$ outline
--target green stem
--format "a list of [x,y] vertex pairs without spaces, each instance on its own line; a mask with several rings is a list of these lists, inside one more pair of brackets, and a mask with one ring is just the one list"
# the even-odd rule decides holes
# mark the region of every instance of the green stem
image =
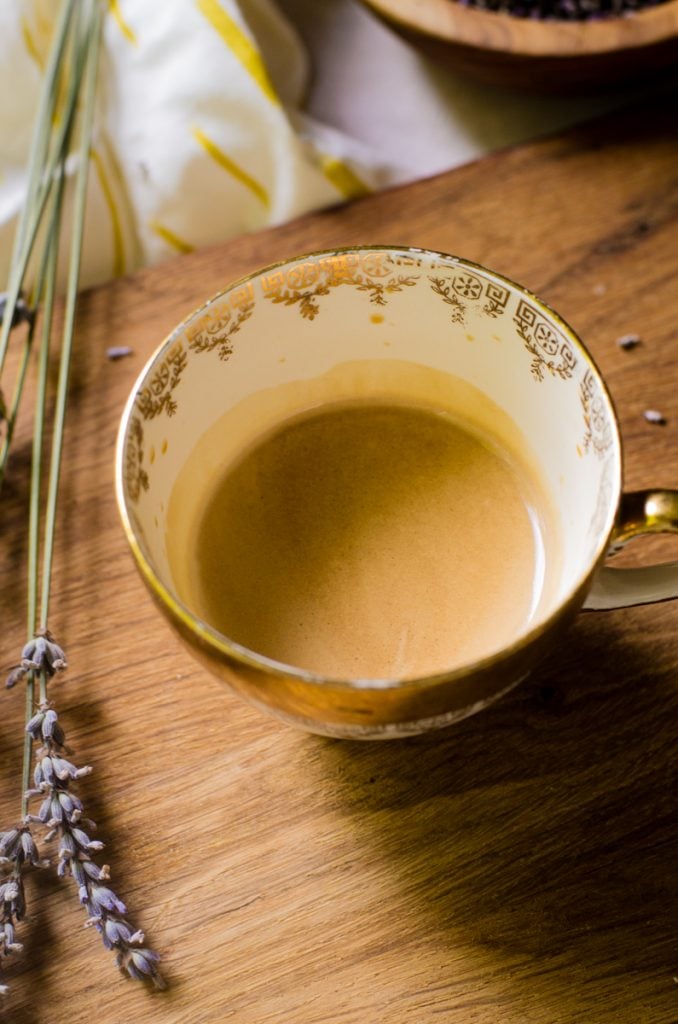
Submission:
[[50,237],[47,252],[46,284],[41,326],[42,331],[38,362],[37,384],[33,434],[29,513],[28,573],[27,626],[29,638],[34,635],[37,625],[38,575],[39,524],[40,516],[40,495],[45,414],[48,377],[50,341],[56,286],[59,240],[59,214],[63,192],[63,175],[60,175],[55,202],[56,222]]
[[[28,799],[26,793],[29,788],[31,779],[32,747],[32,738],[29,733],[25,731],[22,768],[21,813],[24,818],[28,812]],[[34,672],[30,672],[27,676],[25,702],[25,718],[27,723],[33,715],[35,688]]]
[[[75,91],[71,90],[72,105],[63,130],[59,134],[56,152],[59,158],[48,177],[48,191],[56,172],[58,176],[48,234],[46,254],[43,258],[45,289],[33,439],[29,526],[27,625],[30,638],[36,632],[38,605],[38,570],[41,480],[50,339],[56,286],[61,212],[65,175],[65,163],[80,79],[86,67],[86,80],[82,131],[79,149],[79,163],[75,189],[73,230],[65,307],[63,334],[52,444],[43,548],[42,592],[40,606],[41,623],[47,621],[54,541],[54,531],[59,482],[67,390],[84,225],[87,183],[101,27],[101,9],[99,0],[92,0],[89,19],[76,62],[79,67]],[[29,812],[26,792],[30,785],[33,743],[30,734],[25,732],[22,772],[22,814]],[[34,713],[36,683],[35,672],[30,672],[27,677],[25,717],[27,723]],[[39,681],[39,703],[47,701],[47,675],[41,670]]]
[[[38,318],[34,317],[25,341],[10,410],[7,418],[5,436],[0,451],[0,490],[4,480],[13,435],[25,383],[25,379]],[[34,290],[31,304],[34,309],[39,305],[48,275],[48,264],[52,247],[52,239],[55,232],[58,238],[63,193],[64,175],[60,172],[58,177],[48,231],[47,243],[43,252]],[[57,239],[54,261],[57,257],[58,245]],[[51,307],[47,324],[51,325]],[[42,319],[44,338],[45,315]],[[54,282],[52,288],[52,306],[54,295]],[[55,263],[54,278],[56,273],[56,262]]]
[[92,134],[101,32],[101,9],[99,0],[95,0],[92,16],[86,35],[87,60],[81,136],[78,153],[78,167],[74,200],[74,220],[66,294],[61,354],[57,388],[44,535],[42,585],[40,624],[46,628],[48,617],[57,502],[60,477],[67,392],[73,341],[75,314],[81,258]]
[[58,82],[61,75],[63,54],[68,38],[72,15],[74,10],[74,0],[68,0],[62,4],[59,22],[55,31],[55,41],[51,48],[44,76],[44,82],[41,92],[34,131],[29,152],[29,177],[26,199],[15,239],[12,263],[17,256],[25,240],[27,221],[26,213],[31,209],[36,195],[48,146],[58,93]]
[[[61,172],[56,188],[55,202],[45,261],[45,289],[38,363],[38,373],[33,435],[29,511],[28,551],[27,631],[29,639],[35,634],[37,623],[39,529],[40,521],[40,491],[46,398],[49,362],[49,345],[56,287],[60,225],[60,215],[63,192],[64,177]],[[30,775],[32,759],[32,737],[25,731],[22,770],[22,816],[28,814],[28,802],[26,793],[30,785]],[[26,683],[26,699],[25,720],[27,724],[34,712],[35,698],[35,674],[30,671]],[[42,672],[40,680],[41,703],[46,674]],[[42,296],[38,291],[36,299],[41,300]]]
[[[0,374],[5,361],[14,314],[54,177],[63,161],[64,146],[71,131],[86,55],[86,43],[78,45],[76,40],[73,74],[69,76],[69,86],[61,123],[44,165],[42,161],[31,168],[27,199],[19,226],[13,252],[3,320],[0,330]],[[35,152],[45,157],[57,93],[57,76],[61,71],[61,56],[70,25],[70,8],[78,12],[75,21],[75,33],[78,34],[81,6],[70,0],[68,16],[64,16],[58,39],[59,60],[54,62],[54,75],[44,84],[43,97],[47,92],[47,97],[41,105],[40,120],[38,125]]]

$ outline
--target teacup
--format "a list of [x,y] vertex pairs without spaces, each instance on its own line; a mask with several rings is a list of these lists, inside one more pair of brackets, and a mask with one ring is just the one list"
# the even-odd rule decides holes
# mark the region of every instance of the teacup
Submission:
[[[134,386],[122,418],[117,448],[116,485],[122,523],[138,567],[153,599],[190,651],[209,669],[249,702],[289,723],[317,733],[350,738],[396,738],[443,727],[485,707],[524,678],[556,644],[579,610],[619,608],[678,596],[678,563],[631,570],[604,565],[608,551],[645,532],[678,532],[678,491],[660,490],[622,494],[622,458],[618,426],[612,402],[595,363],[574,331],[549,307],[524,288],[494,272],[457,257],[406,247],[370,246],[313,253],[270,266],[236,282],[186,318],[156,350]],[[333,403],[378,399],[396,392],[400,400],[426,404],[449,391],[451,412],[522,452],[536,471],[557,521],[558,541],[545,556],[548,582],[525,621],[478,656],[421,674],[331,675],[304,664],[290,664],[222,632],[177,584],[176,554],[187,552],[204,496],[226,459],[237,460],[262,435],[305,411]],[[492,554],[494,538],[488,526],[485,549]]]

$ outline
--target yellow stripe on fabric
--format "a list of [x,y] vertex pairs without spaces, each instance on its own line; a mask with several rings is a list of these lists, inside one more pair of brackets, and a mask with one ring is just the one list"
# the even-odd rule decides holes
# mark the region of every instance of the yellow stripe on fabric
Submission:
[[124,18],[120,9],[118,0],[109,0],[109,11],[117,24],[123,36],[134,46],[138,46],[138,40],[134,31],[127,23]]
[[217,0],[197,0],[197,8],[223,40],[270,101],[279,106],[280,100],[271,82],[264,63],[258,49],[234,20],[222,7]]
[[25,18],[21,18],[21,23],[22,35],[28,52],[37,65],[40,71],[44,71],[44,61],[38,49],[36,42]]
[[268,208],[271,203],[266,189],[255,179],[238,165],[203,132],[195,126],[192,130],[195,139],[215,162],[247,188]]
[[346,199],[351,199],[370,194],[371,190],[343,161],[335,156],[321,156],[320,162],[322,171],[326,178],[341,194]]
[[102,159],[96,149],[91,148],[91,156],[95,166],[100,186],[110,215],[113,241],[113,277],[119,277],[125,273],[125,262],[123,236],[120,219],[115,200]]
[[182,239],[168,228],[159,223],[154,221],[149,223],[148,227],[174,249],[180,253],[187,254],[194,251],[194,246]]

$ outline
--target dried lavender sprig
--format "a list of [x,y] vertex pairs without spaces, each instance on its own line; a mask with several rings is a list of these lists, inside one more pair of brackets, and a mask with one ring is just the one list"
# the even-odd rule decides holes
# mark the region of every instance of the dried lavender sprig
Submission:
[[[131,977],[151,980],[159,987],[164,986],[157,969],[158,954],[143,946],[143,933],[133,930],[124,917],[125,906],[109,888],[101,884],[109,876],[107,867],[99,868],[88,854],[104,845],[94,841],[76,824],[82,820],[82,806],[78,797],[69,791],[69,781],[86,773],[60,755],[68,749],[56,713],[47,700],[47,680],[66,665],[64,653],[46,628],[50,590],[57,497],[58,493],[65,412],[79,274],[102,14],[101,0],[67,1],[70,10],[76,10],[75,73],[69,77],[67,116],[57,134],[58,142],[51,150],[47,169],[36,185],[37,213],[19,229],[20,272],[15,269],[4,319],[5,325],[13,316],[12,305],[16,306],[18,280],[24,275],[37,227],[56,173],[62,186],[67,135],[76,105],[81,74],[85,68],[85,99],[74,204],[74,223],[68,279],[47,500],[43,557],[40,620],[43,624],[36,632],[38,571],[37,566],[39,485],[45,405],[49,323],[45,327],[39,379],[31,495],[31,517],[29,531],[29,640],[22,650],[21,661],[7,681],[10,686],[26,677],[27,724],[24,757],[24,802],[29,798],[30,759],[34,738],[43,742],[34,778],[44,798],[37,817],[26,814],[21,826],[22,846],[36,852],[30,859],[18,854],[10,862],[11,871],[2,890],[1,915],[6,916],[13,953],[21,947],[14,940],[14,924],[23,917],[25,906],[22,871],[28,863],[41,864],[30,828],[31,820],[49,824],[52,836],[60,834],[64,851],[73,855],[64,859],[61,874],[71,873],[79,884],[80,897],[87,905],[90,922],[98,926],[109,948],[115,948],[118,963]],[[54,231],[49,234],[50,253],[48,285],[54,286],[57,251]],[[0,337],[0,367],[6,350],[8,328],[4,325]],[[36,676],[40,681],[40,707],[34,715],[34,695]],[[7,992],[7,986],[1,985],[0,994]]]
[[27,725],[27,730],[38,747],[34,775],[34,787],[28,791],[29,798],[41,797],[38,815],[27,815],[27,823],[35,823],[48,829],[45,842],[59,837],[57,874],[72,877],[78,888],[78,897],[88,913],[86,926],[94,926],[101,935],[106,949],[115,950],[117,965],[135,979],[152,981],[157,988],[164,988],[165,984],[158,970],[159,955],[144,945],[144,933],[130,925],[125,904],[106,883],[111,878],[108,865],[97,866],[91,855],[101,851],[105,845],[100,841],[91,839],[83,825],[92,830],[95,824],[83,817],[83,805],[71,784],[91,772],[91,766],[78,767],[63,755],[66,750],[65,737],[52,703],[44,699]]
[[[49,665],[53,670],[66,666],[63,651],[51,650],[52,637],[44,630],[41,637],[34,637],[37,613],[38,569],[39,491],[50,330],[54,296],[65,160],[67,156],[81,72],[84,65],[84,48],[82,44],[77,54],[76,67],[69,98],[71,105],[63,119],[57,147],[52,146],[52,159],[57,161],[56,183],[48,226],[46,246],[41,257],[33,305],[45,298],[36,405],[29,524],[28,603],[27,613],[29,642],[22,648],[20,664],[10,674],[6,685],[13,685],[26,676],[26,721],[34,714],[35,666]],[[4,359],[11,327],[15,320],[18,299],[32,245],[55,178],[54,170],[43,171],[50,145],[50,131],[54,115],[58,81],[64,73],[62,63],[65,53],[76,46],[73,40],[78,29],[79,12],[74,20],[75,4],[69,0],[64,4],[44,81],[36,130],[32,144],[27,202],[19,222],[12,260],[8,293],[5,300],[0,338],[0,368]],[[23,918],[25,905],[23,873],[27,866],[41,864],[34,838],[24,821],[19,828],[3,833],[4,863],[10,865],[0,907],[0,922],[5,939],[3,953],[21,951],[21,943],[15,942],[15,926]],[[15,394],[2,452],[2,471],[5,466],[23,384],[22,369]],[[26,733],[23,756],[22,791],[26,789],[30,775],[31,739]],[[10,849],[10,837],[21,834],[21,843]],[[22,796],[22,816],[27,812],[26,798]],[[36,199],[40,191],[43,198],[36,211]],[[30,344],[35,324],[34,316],[28,340]],[[9,986],[1,985],[0,994],[6,994]],[[30,345],[26,345],[24,354],[26,363]]]

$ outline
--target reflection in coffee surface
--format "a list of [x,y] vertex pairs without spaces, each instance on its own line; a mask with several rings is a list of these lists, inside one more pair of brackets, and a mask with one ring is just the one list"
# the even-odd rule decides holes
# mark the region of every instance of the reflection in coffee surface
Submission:
[[410,678],[446,670],[483,656],[511,642],[533,618],[545,587],[546,548],[554,539],[539,481],[516,456],[450,414],[394,401],[365,399],[331,403],[289,418],[254,441],[208,484],[184,551],[173,555],[181,599],[198,615],[229,638],[277,661],[335,678]]

